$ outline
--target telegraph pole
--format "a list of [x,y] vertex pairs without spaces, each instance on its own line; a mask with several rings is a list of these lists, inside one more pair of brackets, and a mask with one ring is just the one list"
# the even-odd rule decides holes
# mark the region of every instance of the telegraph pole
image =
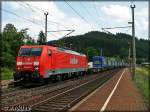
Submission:
[[48,12],[46,12],[45,14],[44,12],[45,18],[45,42],[47,42],[47,18]]
[[136,61],[136,55],[135,42],[135,28],[134,15],[134,11],[135,5],[130,5],[130,6],[132,10],[132,36],[133,38],[132,43],[133,47],[132,45],[133,51],[133,55],[132,62],[133,64],[131,65],[133,65],[132,69],[133,75],[132,73],[133,77],[132,75],[133,80],[135,77],[135,73]]
[[129,47],[128,52],[128,64],[129,62],[130,72],[132,70],[131,66],[132,68],[131,63],[131,44],[132,43],[128,42]]

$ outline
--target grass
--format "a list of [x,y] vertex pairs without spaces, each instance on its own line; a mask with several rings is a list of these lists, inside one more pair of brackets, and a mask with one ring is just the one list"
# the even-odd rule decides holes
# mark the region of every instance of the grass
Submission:
[[145,101],[148,105],[149,99],[149,78],[148,67],[137,67],[136,70],[135,81],[137,85],[137,86],[141,92],[145,99]]
[[1,80],[6,80],[13,79],[13,70],[8,68],[4,68],[6,67],[2,68],[1,69]]

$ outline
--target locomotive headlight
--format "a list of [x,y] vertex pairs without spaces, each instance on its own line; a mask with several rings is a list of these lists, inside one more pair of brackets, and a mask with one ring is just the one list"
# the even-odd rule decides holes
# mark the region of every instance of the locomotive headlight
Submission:
[[18,67],[16,68],[19,70],[22,68]]
[[36,70],[37,70],[40,68],[38,67],[33,68]]
[[17,62],[17,65],[22,65],[22,62]]
[[34,66],[38,66],[39,64],[38,60],[37,62],[36,60],[33,64]]

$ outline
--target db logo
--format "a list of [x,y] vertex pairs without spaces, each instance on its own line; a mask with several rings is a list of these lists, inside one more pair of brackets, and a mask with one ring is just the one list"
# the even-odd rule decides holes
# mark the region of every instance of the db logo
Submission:
[[74,57],[75,58],[71,58],[70,60],[70,64],[78,64],[78,60]]

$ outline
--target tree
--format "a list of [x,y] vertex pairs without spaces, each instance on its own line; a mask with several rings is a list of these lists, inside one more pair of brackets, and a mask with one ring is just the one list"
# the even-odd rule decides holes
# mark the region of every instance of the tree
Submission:
[[87,51],[87,55],[90,61],[91,61],[93,56],[97,56],[98,55],[98,51],[94,48],[93,47],[89,47],[85,50]]
[[14,25],[13,25],[9,23],[10,24],[6,24],[6,26],[5,26],[1,35],[2,38],[1,39],[2,44],[1,53],[1,59],[2,65],[0,66],[10,67],[14,66],[15,68],[14,64],[15,66],[15,58],[17,54],[19,47],[24,44],[22,37],[20,34],[20,32],[17,32],[17,30]]
[[[118,57],[122,59],[127,59],[128,57],[129,42],[130,43],[132,43],[132,36],[128,34],[122,33],[118,33],[114,35],[96,31],[92,31],[87,33],[86,33],[82,35],[72,36],[66,38],[62,38],[61,41],[65,41],[65,43],[69,43],[73,44],[74,47],[76,47],[78,52],[80,52],[84,53],[89,56],[90,61],[91,59],[91,55],[90,54],[94,54],[91,51],[92,49],[88,47],[93,47],[96,51],[100,53],[101,52],[97,50],[100,48],[103,48],[103,56],[108,57]],[[139,61],[137,60],[141,58],[148,59],[149,51],[148,46],[149,48],[149,40],[141,39],[136,38],[136,50],[137,62],[140,62],[140,59]],[[60,40],[56,40],[54,41],[50,41],[56,43]],[[87,49],[88,50],[89,53],[88,55],[87,53]],[[131,51],[132,52],[132,49],[131,47]],[[131,55],[133,54],[131,53]],[[143,61],[142,59],[141,61]]]
[[20,35],[24,38],[22,38],[26,46],[27,45],[34,45],[35,43],[34,39],[31,38],[27,32],[28,28],[24,28],[26,29],[22,29],[20,32]]
[[31,37],[27,37],[29,38],[26,38],[26,45],[35,45],[36,44],[34,39],[31,38]]
[[66,47],[64,40],[60,39],[61,40],[57,41],[57,46],[62,47]]
[[39,35],[38,36],[37,44],[42,45],[46,43],[46,38],[44,33],[42,32],[44,31],[40,31]]
[[7,23],[9,24],[5,24],[7,25],[4,27],[3,33],[12,33],[17,32],[17,30],[13,24]]
[[[2,45],[1,50],[1,58],[0,56],[1,62],[1,67],[6,67],[15,68],[15,59],[18,53],[18,51],[20,47],[21,46],[25,44],[24,41],[26,37],[25,34],[27,34],[27,28],[25,29],[23,29],[19,31],[17,31],[16,27],[12,24],[8,23],[10,24],[6,24],[6,26],[5,26],[1,35],[1,41]],[[28,36],[29,38],[29,35]]]

